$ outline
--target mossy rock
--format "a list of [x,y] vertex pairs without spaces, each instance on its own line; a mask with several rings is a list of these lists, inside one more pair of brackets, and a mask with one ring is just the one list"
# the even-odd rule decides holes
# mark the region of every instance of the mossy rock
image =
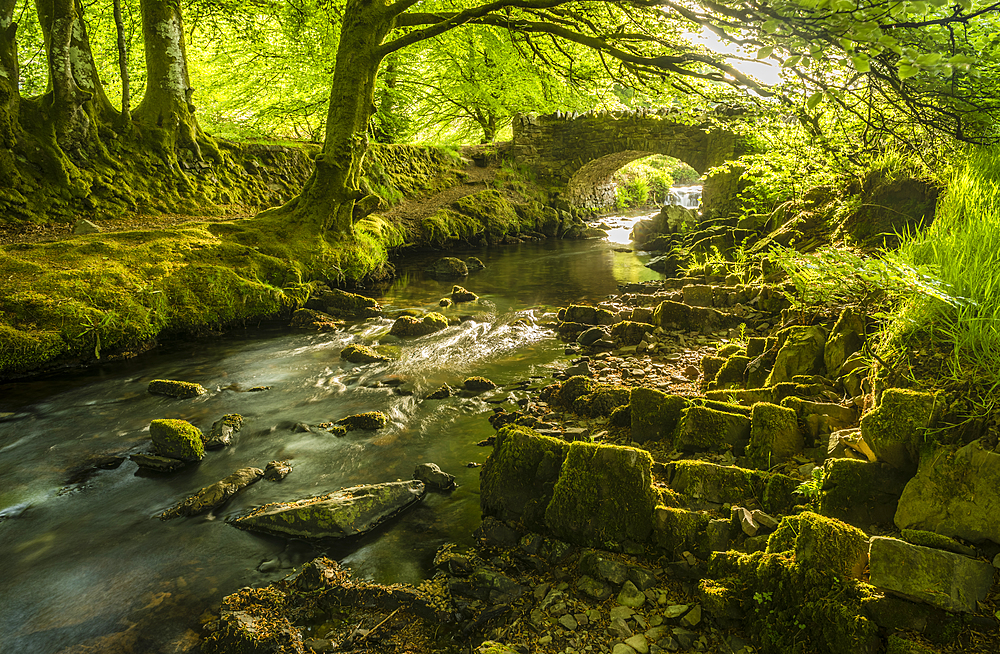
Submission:
[[588,395],[594,392],[598,387],[598,383],[587,377],[582,375],[578,375],[569,378],[559,386],[559,388],[552,393],[551,401],[556,404],[568,408],[572,408],[576,399],[584,395]]
[[840,377],[842,367],[849,357],[863,348],[866,327],[864,317],[855,312],[853,308],[847,307],[842,312],[830,333],[824,349],[824,358],[826,371],[831,378]]
[[573,403],[573,410],[576,414],[592,417],[608,416],[618,407],[629,405],[632,391],[630,388],[621,386],[600,385],[594,392],[577,398]]
[[733,318],[728,318],[718,311],[707,307],[692,307],[682,303],[667,300],[662,302],[655,308],[653,318],[654,324],[665,329],[677,329],[701,331],[705,329],[714,329],[725,326],[733,322]]
[[465,261],[467,268],[471,272],[477,272],[485,269],[486,267],[482,260],[476,257],[468,257]]
[[494,382],[484,377],[478,376],[474,376],[465,379],[463,382],[463,386],[466,390],[474,392],[481,392],[495,389],[497,386]]
[[496,433],[493,451],[484,463],[480,474],[480,501],[483,514],[505,521],[523,522],[525,527],[538,531],[545,531],[545,512],[570,445],[559,439],[543,436],[523,426],[509,425]]
[[187,421],[175,419],[158,419],[150,422],[150,435],[155,453],[159,456],[186,461],[195,461],[203,459],[205,454],[204,437],[200,430]]
[[744,356],[749,356],[742,346],[735,343],[721,344],[717,349],[716,356],[725,359],[738,354]]
[[821,374],[824,369],[824,351],[827,335],[821,326],[796,326],[787,328],[780,333],[781,344],[773,367],[765,385],[770,386],[783,382],[788,382],[798,375]]
[[819,500],[819,513],[859,527],[868,528],[873,524],[892,526],[899,498],[909,478],[907,474],[898,471],[883,463],[842,458],[829,460],[824,464],[825,474]]
[[[709,355],[704,355],[699,363],[702,370],[702,379],[701,381],[703,388],[709,388],[716,380],[719,372],[725,364],[726,360],[720,357]],[[714,387],[711,388],[714,392]]]
[[421,319],[411,316],[402,316],[396,319],[391,328],[389,333],[394,336],[401,337],[417,337],[422,336],[442,330],[448,327],[448,320],[442,315],[436,312],[432,312],[425,315]]
[[165,380],[159,379],[150,381],[148,388],[148,392],[153,394],[164,395],[177,398],[187,398],[194,397],[208,393],[207,389],[196,383],[172,380]]
[[747,357],[737,353],[728,357],[715,376],[716,389],[741,389],[746,386],[747,378],[746,370],[751,360]]
[[359,364],[388,361],[390,359],[382,355],[372,348],[361,344],[350,344],[340,352],[341,358],[352,363],[357,363]]
[[942,190],[934,181],[917,177],[888,175],[881,171],[872,171],[863,183],[862,200],[857,209],[846,218],[841,229],[858,244],[867,247],[895,247],[898,243],[899,235],[927,228],[933,222],[938,196]]
[[611,335],[620,345],[625,346],[638,345],[645,338],[646,334],[651,333],[655,330],[655,326],[651,324],[647,324],[628,321],[623,321],[613,325],[611,331]]
[[677,395],[670,395],[658,390],[644,387],[635,387],[630,395],[631,440],[639,444],[651,441],[658,441],[666,437],[672,436],[683,409],[687,406],[688,402],[685,398]]
[[794,410],[768,403],[753,404],[751,418],[750,444],[747,449],[747,456],[756,467],[767,469],[782,463],[801,452],[804,444],[803,436],[799,429],[797,416]]
[[652,486],[652,459],[649,453],[635,448],[575,442],[570,445],[545,514],[545,522],[555,535],[567,541],[582,545],[599,546],[627,541],[644,542],[650,533],[650,517],[659,497]]
[[758,402],[767,402],[774,403],[775,394],[773,388],[751,388],[749,389],[712,390],[705,393],[705,397],[709,400],[749,407]]
[[479,299],[479,296],[459,285],[454,285],[451,294],[450,298],[452,302],[456,303],[473,302]]
[[708,514],[664,506],[656,506],[653,516],[652,538],[656,545],[667,551],[672,558],[678,558],[683,551],[690,551],[703,556],[707,554],[708,548],[708,536],[707,531],[710,520]]
[[323,311],[336,317],[350,319],[363,319],[381,315],[382,310],[376,300],[362,295],[352,293],[338,289],[333,289],[319,283],[306,303],[306,308]]
[[927,430],[935,425],[939,411],[937,395],[904,389],[891,388],[884,391],[876,409],[863,416],[860,423],[863,437],[878,459],[900,470],[912,473],[916,471],[920,450],[926,439]]
[[239,414],[226,414],[220,419],[214,422],[212,425],[208,439],[205,444],[206,449],[211,449],[224,447],[230,445],[234,434],[241,430],[243,423],[243,417]]
[[373,411],[347,416],[335,422],[345,428],[349,431],[360,430],[372,431],[384,428],[389,422],[389,418],[384,413],[377,411]]
[[751,420],[743,415],[720,411],[703,406],[690,406],[682,411],[673,439],[674,447],[682,452],[705,451],[720,452],[732,449],[741,453],[749,442]]
[[763,486],[763,475],[758,471],[732,466],[726,466],[700,461],[681,460],[668,465],[670,487],[677,492],[689,498],[720,504],[740,504],[760,496]]
[[868,562],[868,537],[864,532],[841,521],[807,511],[797,515],[785,517],[768,540],[767,553],[794,551],[796,563],[806,568],[843,578],[861,579]]
[[428,273],[437,278],[454,278],[467,276],[469,272],[466,262],[460,259],[453,257],[443,257],[435,262],[432,266],[427,269]]

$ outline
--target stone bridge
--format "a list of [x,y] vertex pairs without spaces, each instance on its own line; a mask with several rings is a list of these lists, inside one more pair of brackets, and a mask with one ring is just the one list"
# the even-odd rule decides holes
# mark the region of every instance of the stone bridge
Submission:
[[[514,119],[512,153],[515,163],[526,166],[537,174],[540,180],[563,187],[562,197],[578,207],[605,208],[614,204],[614,190],[609,178],[621,167],[634,160],[656,154],[666,155],[682,160],[700,173],[743,154],[740,138],[715,124],[689,125],[671,120],[669,112],[588,112],[581,115],[558,112],[547,116],[521,115]],[[703,195],[703,213],[707,217],[723,211],[735,196],[739,174],[714,174],[705,180]]]

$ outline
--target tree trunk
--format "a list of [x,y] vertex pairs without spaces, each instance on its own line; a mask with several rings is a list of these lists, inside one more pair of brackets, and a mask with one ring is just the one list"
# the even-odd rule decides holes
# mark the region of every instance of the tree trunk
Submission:
[[[395,15],[388,11],[386,0],[347,0],[331,91],[323,152],[317,156],[315,170],[299,197],[286,207],[292,210],[291,221],[307,225],[320,231],[352,233],[355,220],[373,205],[370,201],[360,202],[364,196],[360,189],[361,166],[368,147],[367,127],[375,111],[374,92],[376,77],[383,55],[380,46],[391,29]],[[355,204],[359,204],[359,212],[355,211]]]
[[0,0],[0,148],[10,149],[15,146],[20,128],[18,116],[20,97],[18,86],[19,74],[16,41],[17,24],[13,22],[13,12],[17,0]]
[[122,83],[122,105],[121,112],[123,120],[127,123],[130,119],[130,83],[128,65],[128,59],[121,8],[121,0],[114,0],[113,6],[114,16],[116,27],[120,74]]
[[48,82],[49,88],[42,100],[42,105],[47,111],[47,117],[54,130],[56,143],[66,153],[78,151],[85,146],[92,126],[90,118],[84,106],[93,97],[93,93],[80,85],[74,73],[75,53],[72,46],[77,23],[83,18],[77,12],[75,0],[36,0],[38,19],[43,32],[47,58],[49,78]]
[[159,134],[160,154],[173,169],[179,147],[189,150],[196,161],[202,161],[202,147],[206,146],[213,158],[219,160],[218,149],[202,132],[194,115],[195,107],[191,101],[194,90],[189,83],[180,0],[140,0],[147,72],[147,87],[142,101],[132,114],[135,121]]

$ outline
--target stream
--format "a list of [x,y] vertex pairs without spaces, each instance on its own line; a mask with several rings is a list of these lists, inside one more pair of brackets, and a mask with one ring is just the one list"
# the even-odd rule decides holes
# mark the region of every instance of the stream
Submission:
[[[620,252],[638,215],[602,217],[612,229],[607,240],[549,241],[445,254],[483,259],[486,269],[458,281],[482,299],[442,311],[465,321],[433,335],[403,341],[386,336],[392,319],[372,319],[332,333],[294,332],[278,328],[235,331],[219,337],[166,344],[140,357],[25,382],[0,385],[0,589],[0,651],[42,654],[61,652],[185,652],[197,644],[199,624],[217,610],[222,597],[244,586],[265,585],[323,553],[351,567],[356,574],[383,583],[420,581],[429,570],[434,551],[446,541],[468,546],[479,520],[478,469],[466,464],[483,462],[491,451],[475,444],[494,433],[486,418],[498,401],[525,398],[524,382],[535,388],[549,384],[554,370],[567,364],[563,345],[546,326],[559,306],[582,301],[596,303],[617,291],[617,284],[662,278],[644,266],[647,253]],[[329,545],[269,537],[232,528],[224,520],[257,505],[326,493],[347,486],[411,478],[416,463],[434,462],[458,477],[459,488],[449,493],[428,492],[422,504],[360,539]],[[109,457],[149,451],[149,421],[159,418],[182,418],[207,431],[226,413],[242,413],[245,424],[230,447],[207,453],[204,461],[167,475],[142,472],[128,459],[113,469],[98,467]],[[289,459],[294,469],[282,482],[258,481],[211,514],[163,522],[157,515],[194,492],[248,465],[260,468],[275,459]],[[452,282],[425,277],[423,271],[441,252],[397,263],[397,279],[375,296],[388,313],[402,309],[440,310],[437,301],[450,293]],[[386,413],[392,422],[378,432],[351,432],[342,439],[295,429],[300,422],[311,425],[374,409]],[[484,375],[502,388],[479,397],[420,400],[444,382],[456,387],[470,375]],[[159,378],[199,382],[211,392],[193,399],[177,399],[147,394],[148,381]],[[395,354],[392,362],[357,366],[340,360],[339,351],[353,341],[382,346]],[[413,395],[396,395],[391,385],[401,382]],[[246,392],[267,385],[267,392]]]

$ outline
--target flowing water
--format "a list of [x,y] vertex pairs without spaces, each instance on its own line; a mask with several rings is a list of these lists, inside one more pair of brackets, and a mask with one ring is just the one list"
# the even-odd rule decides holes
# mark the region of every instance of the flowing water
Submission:
[[[643,266],[646,255],[619,250],[637,216],[603,218],[613,228],[608,241],[550,241],[452,254],[480,257],[488,267],[460,282],[482,299],[443,312],[466,320],[434,335],[402,341],[386,336],[391,320],[373,319],[336,333],[302,333],[276,329],[227,334],[224,338],[166,345],[138,358],[0,388],[0,652],[184,652],[196,642],[199,624],[225,595],[245,585],[263,585],[316,555],[325,554],[350,565],[357,574],[385,583],[418,581],[428,571],[434,550],[447,541],[468,544],[479,521],[478,470],[465,464],[484,461],[490,451],[475,444],[493,433],[486,419],[494,400],[523,398],[524,381],[537,388],[550,382],[556,362],[564,365],[563,347],[544,326],[557,307],[580,301],[597,302],[617,290],[617,284],[661,277]],[[460,487],[447,494],[429,492],[422,504],[363,538],[342,544],[317,544],[258,535],[232,528],[224,520],[253,506],[321,494],[351,485],[411,478],[415,464],[432,460],[457,477]],[[208,452],[203,461],[170,475],[143,473],[128,459],[112,470],[93,467],[103,457],[147,451],[151,419],[185,418],[204,430],[225,413],[242,413],[245,425],[229,448]],[[258,481],[212,514],[163,522],[156,515],[188,495],[246,466],[262,467],[272,459],[289,459],[295,469],[281,482]],[[377,296],[384,308],[438,310],[437,301],[450,293],[452,283],[426,278],[422,271],[437,255],[399,264],[396,282]],[[389,414],[392,424],[378,432],[352,432],[341,438],[294,430],[299,422],[312,425],[373,409]],[[446,382],[455,387],[470,375],[486,376],[506,388],[487,396],[421,402],[419,398]],[[356,366],[340,360],[339,351],[352,341],[383,346],[395,352],[393,362]],[[148,381],[159,378],[199,382],[211,391],[195,399],[175,399],[147,394]],[[396,395],[390,385],[401,381],[414,395]],[[265,392],[245,392],[255,386],[271,386]]]
[[698,208],[702,194],[702,185],[693,185],[695,186],[675,187],[670,190],[668,200],[670,204],[677,204],[686,208]]

